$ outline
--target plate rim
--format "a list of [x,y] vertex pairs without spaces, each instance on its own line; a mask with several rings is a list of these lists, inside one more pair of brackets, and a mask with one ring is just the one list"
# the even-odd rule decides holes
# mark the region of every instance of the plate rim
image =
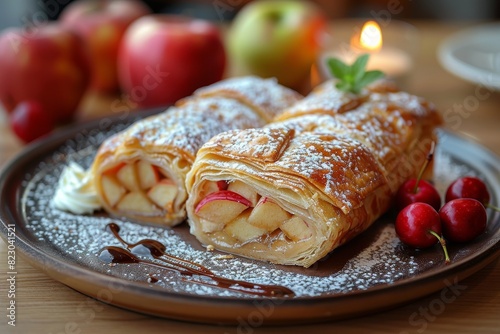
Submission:
[[[233,306],[245,309],[250,312],[255,310],[254,300],[270,300],[266,298],[239,298],[232,296],[216,296],[191,294],[186,292],[169,293],[157,294],[163,289],[143,283],[131,281],[97,272],[79,265],[61,257],[57,257],[30,243],[29,237],[22,232],[22,238],[16,230],[16,250],[32,265],[40,269],[46,274],[56,280],[74,289],[99,300],[107,302],[97,295],[74,287],[72,283],[62,279],[59,274],[60,268],[66,268],[66,274],[74,273],[72,277],[79,281],[85,281],[88,277],[100,282],[100,287],[114,285],[117,281],[131,294],[138,298],[148,296],[148,298],[161,297],[155,299],[183,304],[198,304],[203,303],[213,307],[214,303],[219,305],[216,309]],[[441,268],[424,272],[414,279],[398,282],[397,288],[402,292],[409,292],[415,284],[421,284],[424,289],[415,297],[387,305],[379,310],[391,308],[437,291],[445,286],[445,279],[452,276],[457,277],[461,280],[473,274],[500,256],[500,238],[481,252],[466,261],[460,261],[445,269]],[[24,166],[27,162],[45,156],[67,140],[75,136],[78,132],[92,127],[99,123],[102,119],[97,119],[92,121],[78,124],[56,133],[42,140],[29,145],[4,165],[0,172],[0,199],[8,198],[5,189],[13,182],[12,178],[16,175],[16,166]],[[298,298],[281,298],[271,299],[279,302],[280,307],[286,310],[306,305],[319,307],[342,303],[350,299],[370,299],[377,295],[391,290],[390,285],[385,284],[364,290],[353,291],[347,294],[342,294],[315,296],[305,296]],[[16,207],[11,207],[9,201],[2,200],[0,206],[0,235],[7,244],[7,226],[11,218],[16,226],[25,227],[25,222],[16,222]],[[376,312],[372,310],[364,310],[359,313],[338,317],[334,315],[322,314],[316,319],[298,317],[292,320],[286,318],[287,324],[340,319]],[[193,321],[192,316],[184,316],[180,314],[167,315],[150,310],[140,310],[117,301],[111,301],[110,304],[138,312],[175,319]],[[468,138],[463,137],[442,128],[440,131],[460,141],[478,146],[487,155],[500,163],[500,157],[484,146]],[[228,314],[195,322],[225,324],[234,324],[237,319]],[[277,314],[265,322],[273,324],[283,324],[282,313]],[[16,194],[13,198],[17,204],[21,194]],[[500,214],[496,213],[491,219],[500,219]],[[40,256],[45,260],[42,265],[36,256]],[[149,114],[145,113],[138,116],[146,116]]]

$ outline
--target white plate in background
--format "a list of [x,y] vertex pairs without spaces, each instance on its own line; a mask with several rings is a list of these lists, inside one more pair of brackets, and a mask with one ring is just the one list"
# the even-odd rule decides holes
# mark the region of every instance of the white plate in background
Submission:
[[495,89],[500,89],[500,23],[491,23],[478,26],[457,32],[442,42],[438,50],[438,57],[441,64],[445,69],[457,76],[471,82]]

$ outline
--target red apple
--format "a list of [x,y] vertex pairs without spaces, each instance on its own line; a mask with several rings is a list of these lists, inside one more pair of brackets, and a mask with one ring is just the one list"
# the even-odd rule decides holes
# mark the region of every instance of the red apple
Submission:
[[81,39],[73,32],[63,27],[52,24],[41,26],[28,34],[19,29],[11,29],[4,31],[0,37],[0,100],[9,113],[22,101],[34,101],[40,104],[41,109],[51,114],[51,118],[57,122],[64,122],[70,120],[74,114],[81,99],[88,86],[88,63],[82,46]]
[[74,2],[65,8],[61,15],[61,21],[63,25],[72,29],[79,34],[83,38],[91,60],[91,89],[97,92],[104,93],[113,93],[118,91],[119,87],[116,66],[118,51],[121,40],[128,26],[134,21],[140,17],[150,13],[150,9],[140,1],[126,0],[107,1],[99,0],[84,0]]
[[224,72],[226,61],[225,51],[221,35],[217,27],[208,21],[183,17],[157,14],[145,16],[137,20],[130,26],[125,35],[120,50],[118,60],[118,71],[121,87],[132,101],[143,107],[151,107],[167,105],[173,103],[179,99],[189,95],[197,88],[211,84],[221,79]]

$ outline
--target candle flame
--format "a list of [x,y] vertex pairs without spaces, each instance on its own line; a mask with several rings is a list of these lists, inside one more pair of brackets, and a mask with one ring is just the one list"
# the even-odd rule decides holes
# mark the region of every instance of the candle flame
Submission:
[[382,45],[382,35],[381,30],[378,24],[374,21],[367,21],[364,25],[361,31],[359,39],[359,43],[360,47],[368,51],[377,51],[381,49]]

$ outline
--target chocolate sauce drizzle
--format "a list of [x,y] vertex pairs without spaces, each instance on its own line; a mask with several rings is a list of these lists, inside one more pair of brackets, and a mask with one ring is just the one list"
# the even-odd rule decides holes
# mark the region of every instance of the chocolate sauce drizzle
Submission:
[[[270,297],[290,297],[294,296],[294,292],[288,288],[277,285],[266,285],[225,278],[217,275],[202,265],[168,254],[165,245],[156,240],[150,239],[144,239],[140,240],[135,243],[130,243],[126,241],[119,235],[120,227],[115,223],[109,223],[106,227],[124,247],[110,246],[103,247],[100,251],[99,258],[103,261],[109,264],[121,264],[142,263],[157,268],[174,271],[183,275],[182,280],[193,283],[215,287],[254,295]],[[142,258],[149,256],[163,263],[162,264]],[[155,283],[158,279],[156,279],[149,281]]]

